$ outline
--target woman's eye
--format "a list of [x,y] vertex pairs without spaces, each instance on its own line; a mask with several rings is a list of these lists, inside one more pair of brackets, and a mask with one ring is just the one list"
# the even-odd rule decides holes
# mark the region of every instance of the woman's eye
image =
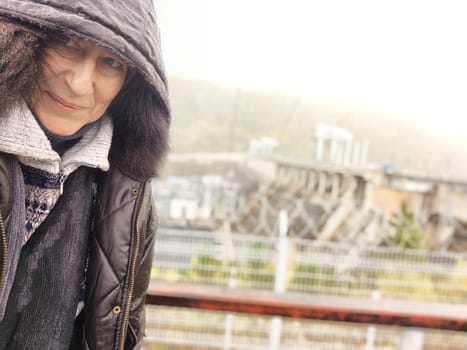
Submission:
[[63,38],[61,42],[62,45],[69,46],[74,46],[74,42],[72,38],[68,37],[63,37]]
[[111,57],[106,57],[102,60],[106,63],[105,64],[112,68],[116,69],[120,69],[123,68],[123,64],[116,59],[115,59]]
[[58,45],[59,44],[64,46],[71,47],[76,45],[76,43],[74,39],[68,36],[64,35],[58,35],[55,39]]
[[64,57],[71,58],[75,57],[80,54],[81,50],[80,46],[77,40],[71,37],[64,35],[57,35],[52,37],[51,47],[55,49],[57,53],[58,53]]

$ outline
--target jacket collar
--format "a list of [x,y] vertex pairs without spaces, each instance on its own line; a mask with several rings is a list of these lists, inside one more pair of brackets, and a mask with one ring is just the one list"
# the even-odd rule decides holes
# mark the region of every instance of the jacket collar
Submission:
[[106,172],[110,167],[108,159],[108,155],[111,145],[113,130],[113,126],[111,118],[105,114],[98,123],[87,132],[80,141],[65,153],[62,158],[53,150],[47,137],[42,129],[37,122],[29,108],[24,101],[20,101],[11,112],[0,118],[0,151],[17,156],[19,161],[25,165],[33,167],[50,173],[61,174],[67,176],[79,167],[84,166],[101,169]]

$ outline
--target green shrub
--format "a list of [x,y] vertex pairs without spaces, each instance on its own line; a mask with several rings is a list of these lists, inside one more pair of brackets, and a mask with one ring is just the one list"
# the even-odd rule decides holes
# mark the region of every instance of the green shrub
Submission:
[[398,247],[405,249],[426,249],[426,244],[425,239],[419,223],[415,217],[414,213],[409,210],[406,202],[403,201],[400,209],[398,212],[394,213],[389,223],[394,230],[394,235],[389,240],[392,245]]

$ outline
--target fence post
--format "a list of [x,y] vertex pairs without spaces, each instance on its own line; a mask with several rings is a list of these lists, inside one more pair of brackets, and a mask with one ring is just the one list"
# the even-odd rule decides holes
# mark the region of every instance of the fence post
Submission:
[[[227,313],[225,322],[224,339],[224,343],[223,350],[231,350],[232,346],[233,339],[234,321],[234,314],[232,313]],[[236,270],[233,266],[230,270],[229,287],[230,288],[236,288]]]
[[424,338],[424,334],[423,330],[416,328],[409,328],[405,327],[401,328],[399,336],[399,343],[398,350],[423,350]]
[[[280,210],[279,215],[279,234],[277,248],[277,264],[276,266],[274,292],[279,293],[284,293],[287,285],[287,276],[288,254],[289,244],[287,234],[289,226],[287,210]],[[282,317],[273,317],[271,325],[270,338],[270,350],[280,350],[282,327]]]
[[[376,325],[372,324],[368,326],[367,332],[366,345],[365,350],[374,350],[375,346],[376,336]],[[379,290],[375,290],[373,291],[372,292],[372,300],[380,300],[381,298],[381,294]]]

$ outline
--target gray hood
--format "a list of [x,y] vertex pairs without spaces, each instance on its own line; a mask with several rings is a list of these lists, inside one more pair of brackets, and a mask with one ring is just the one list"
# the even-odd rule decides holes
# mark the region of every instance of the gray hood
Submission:
[[145,79],[155,90],[163,102],[168,106],[168,102],[166,82],[160,44],[160,36],[152,0],[111,0],[107,1],[81,0],[0,0],[0,15],[16,18],[44,29],[53,29],[64,30],[93,41],[109,49],[124,58],[141,72]]
[[162,59],[159,32],[152,0],[0,0],[0,17],[5,17],[40,34],[50,31],[59,31],[90,40],[110,50],[125,59],[135,70],[136,74],[131,74],[120,92],[110,106],[107,112],[114,122],[114,135],[110,152],[110,164],[118,167],[125,173],[137,179],[144,179],[155,175],[168,149],[168,131],[170,123],[170,113],[167,83]]

